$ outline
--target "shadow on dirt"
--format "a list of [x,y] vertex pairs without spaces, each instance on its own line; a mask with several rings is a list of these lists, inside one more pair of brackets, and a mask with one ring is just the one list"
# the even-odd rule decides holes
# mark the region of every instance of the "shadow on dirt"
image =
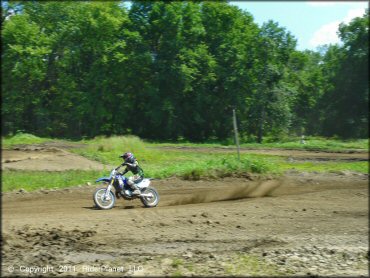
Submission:
[[133,205],[128,205],[126,206],[120,208],[122,209],[133,209],[136,207]]
[[98,207],[94,206],[90,206],[88,207],[83,207],[81,208],[92,210],[100,210]]

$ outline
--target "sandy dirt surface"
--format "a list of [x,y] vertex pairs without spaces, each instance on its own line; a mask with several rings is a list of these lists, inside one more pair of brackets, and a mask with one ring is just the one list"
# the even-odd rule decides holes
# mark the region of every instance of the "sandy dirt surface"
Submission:
[[81,156],[71,153],[64,149],[64,145],[57,145],[56,147],[34,146],[17,147],[14,149],[10,149],[2,150],[1,157],[2,155],[2,169],[7,170],[26,170],[49,171],[83,170],[103,170],[105,166],[95,161],[92,161]]
[[216,180],[187,181],[176,179],[153,180],[152,184],[159,192],[161,198],[158,208],[144,208],[139,200],[129,201],[119,199],[112,210],[98,210],[93,206],[92,194],[98,186],[86,186],[55,190],[31,192],[11,192],[2,194],[2,276],[117,276],[169,276],[178,275],[227,276],[232,274],[245,276],[256,275],[305,275],[368,276],[368,175],[352,173],[334,174],[299,173],[292,171],[278,179],[263,179],[257,176],[246,178],[228,178]]

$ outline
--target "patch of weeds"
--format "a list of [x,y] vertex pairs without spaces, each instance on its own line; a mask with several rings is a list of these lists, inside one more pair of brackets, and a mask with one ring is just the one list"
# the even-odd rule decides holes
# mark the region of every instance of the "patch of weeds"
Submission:
[[97,149],[97,151],[102,152],[104,152],[104,145],[99,145]]
[[205,173],[201,170],[203,169],[193,169],[191,170],[186,172],[182,175],[183,179],[188,180],[194,180],[192,181],[200,180],[201,176]]
[[186,264],[185,266],[187,269],[188,270],[191,272],[195,271],[194,270],[194,264],[190,263]]
[[17,132],[14,136],[4,137],[2,137],[2,146],[5,147],[13,147],[11,146],[22,144],[22,145],[31,144],[39,144],[52,141],[56,141],[55,139],[38,137],[34,135],[26,133],[21,132]]
[[171,275],[174,277],[183,277],[184,276],[182,272],[180,271],[182,270],[177,270]]
[[172,262],[171,265],[173,268],[179,268],[182,264],[183,266],[183,260],[178,258],[174,258]]
[[262,259],[256,256],[243,254],[235,258],[232,262],[227,264],[225,267],[226,274],[231,275],[253,276],[262,275],[275,276],[285,274],[279,271],[278,267],[272,264],[266,262]]

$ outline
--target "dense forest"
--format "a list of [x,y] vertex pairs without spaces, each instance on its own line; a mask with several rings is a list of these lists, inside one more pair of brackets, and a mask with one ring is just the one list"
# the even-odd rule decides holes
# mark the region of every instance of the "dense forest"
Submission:
[[348,24],[341,24],[339,30],[340,44],[320,47],[319,51],[297,51],[295,36],[275,22],[269,21],[260,26],[255,23],[252,15],[224,1],[133,1],[129,9],[123,2],[67,1],[10,1],[2,6],[2,134],[7,135],[22,131],[41,136],[71,138],[93,137],[98,135],[133,134],[147,139],[164,140],[186,139],[191,141],[224,140],[232,135],[232,110],[236,108],[239,130],[244,140],[261,142],[265,136],[274,137],[308,135],[347,138],[368,138],[368,96],[369,92],[368,67],[368,13],[354,19]]

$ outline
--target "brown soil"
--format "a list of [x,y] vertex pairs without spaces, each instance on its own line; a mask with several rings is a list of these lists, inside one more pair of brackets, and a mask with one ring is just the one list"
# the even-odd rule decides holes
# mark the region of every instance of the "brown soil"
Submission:
[[13,170],[27,170],[50,171],[82,170],[101,170],[107,167],[98,162],[90,160],[78,155],[71,153],[64,149],[64,145],[56,145],[56,147],[34,146],[17,147],[14,149],[10,149],[2,150],[2,169]]
[[[2,258],[2,276],[114,276],[181,275],[226,276],[232,274],[245,275],[303,275],[368,276],[368,176],[354,173],[334,174],[290,173],[279,179],[263,179],[257,176],[248,179],[238,178],[228,178],[216,180],[185,181],[177,179],[154,180],[152,184],[159,192],[161,198],[158,208],[144,208],[139,200],[127,201],[119,199],[112,210],[97,210],[93,205],[92,194],[97,186],[87,186],[30,193],[16,192],[2,194],[2,237],[3,241]],[[18,160],[16,150],[6,154],[8,160]],[[45,155],[53,151],[49,149],[37,151],[38,161],[42,161],[40,154]]]

